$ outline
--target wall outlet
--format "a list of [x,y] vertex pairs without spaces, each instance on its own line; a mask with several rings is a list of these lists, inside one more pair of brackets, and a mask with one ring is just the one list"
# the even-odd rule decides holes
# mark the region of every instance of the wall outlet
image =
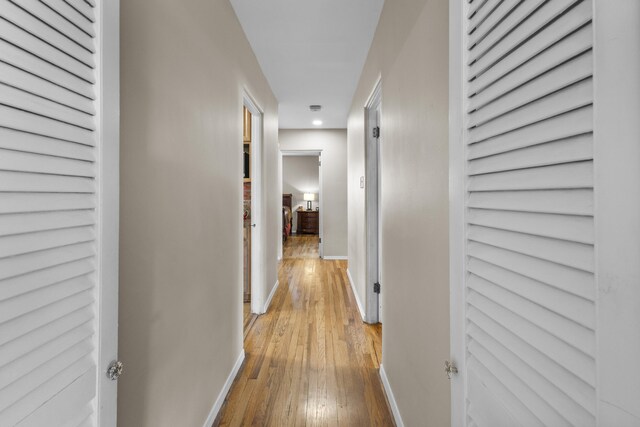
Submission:
[[360,188],[364,188],[365,184],[365,178],[366,177],[362,176],[360,178]]

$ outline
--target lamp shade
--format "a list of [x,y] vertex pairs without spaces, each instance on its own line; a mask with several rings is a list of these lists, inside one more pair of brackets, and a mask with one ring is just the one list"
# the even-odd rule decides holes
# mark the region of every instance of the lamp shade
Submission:
[[304,193],[303,198],[306,201],[314,201],[315,199],[315,193]]

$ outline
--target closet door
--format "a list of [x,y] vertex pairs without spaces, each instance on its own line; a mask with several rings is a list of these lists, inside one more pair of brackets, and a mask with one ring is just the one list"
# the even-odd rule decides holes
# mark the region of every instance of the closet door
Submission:
[[461,373],[465,382],[464,424],[471,426],[593,426],[596,422],[596,311],[593,134],[594,107],[592,2],[575,0],[471,0],[464,2],[462,32],[462,148],[464,166],[463,239],[462,308],[463,357]]
[[[91,0],[0,0],[0,426],[75,426],[115,424],[115,384],[107,384],[105,359],[116,359],[117,275],[117,158],[118,154],[117,97],[117,3],[105,7]],[[103,33],[112,40],[102,40]]]

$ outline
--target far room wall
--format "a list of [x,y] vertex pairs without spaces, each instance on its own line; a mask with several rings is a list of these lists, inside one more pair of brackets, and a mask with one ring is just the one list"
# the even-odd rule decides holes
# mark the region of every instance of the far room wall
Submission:
[[323,195],[322,208],[320,213],[323,223],[323,245],[325,257],[347,257],[347,134],[346,129],[279,129],[279,135],[280,151],[286,151],[305,150],[322,152],[322,191]]
[[306,210],[307,203],[303,198],[304,193],[312,193],[316,194],[316,200],[312,202],[312,209],[322,208],[318,201],[319,183],[318,156],[284,156],[283,161],[283,193],[292,193],[293,231],[297,230],[297,216],[294,211],[301,207]]

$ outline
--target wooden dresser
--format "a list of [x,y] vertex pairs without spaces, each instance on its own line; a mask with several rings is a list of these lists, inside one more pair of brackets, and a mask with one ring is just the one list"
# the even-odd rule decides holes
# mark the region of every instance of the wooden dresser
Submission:
[[315,210],[307,211],[309,210],[297,209],[297,234],[301,234],[305,233],[310,234],[319,234],[319,211]]

